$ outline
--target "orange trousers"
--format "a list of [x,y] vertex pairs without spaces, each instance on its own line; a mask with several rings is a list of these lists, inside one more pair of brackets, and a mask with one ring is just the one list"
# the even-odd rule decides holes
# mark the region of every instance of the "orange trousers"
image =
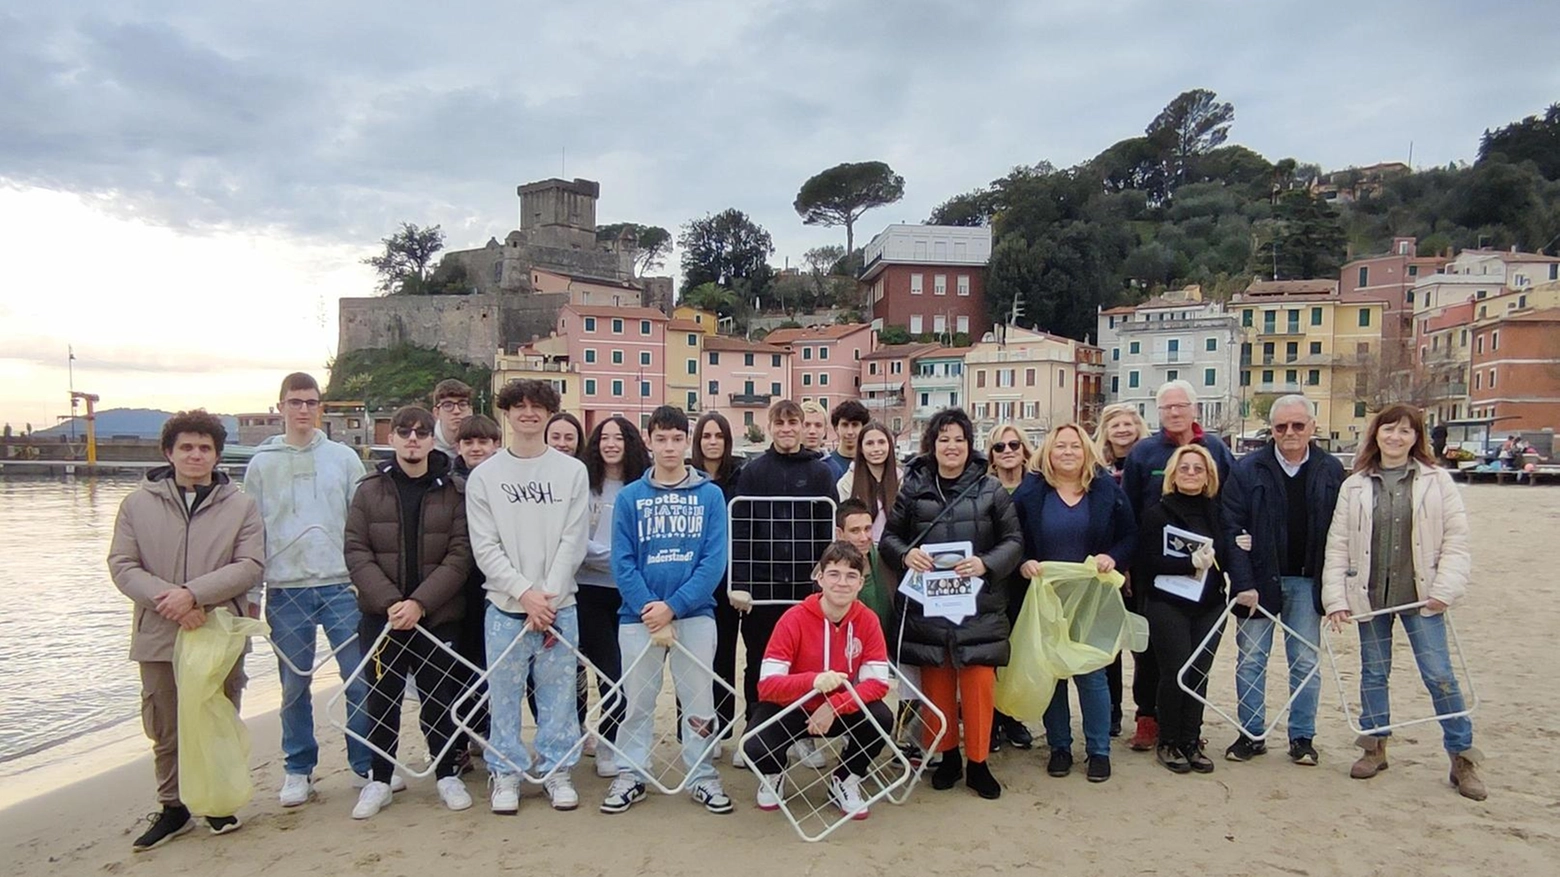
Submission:
[[[995,668],[988,666],[968,666],[958,669],[947,667],[921,667],[922,689],[927,698],[947,719],[949,727],[940,744],[940,751],[945,753],[960,746],[959,721],[962,720],[965,755],[969,762],[985,762],[989,755],[994,703]],[[935,718],[928,714],[925,721],[927,730],[923,745],[930,748],[934,734]]]

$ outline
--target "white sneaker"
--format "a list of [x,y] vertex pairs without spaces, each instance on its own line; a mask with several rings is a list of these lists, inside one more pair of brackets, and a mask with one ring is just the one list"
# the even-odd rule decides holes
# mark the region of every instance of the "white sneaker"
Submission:
[[817,745],[816,741],[811,738],[803,738],[795,743],[794,752],[801,765],[811,768],[820,769],[827,766],[827,759],[824,753]]
[[598,751],[595,761],[595,772],[598,777],[608,779],[615,778],[619,772],[619,766],[610,750],[604,747]]
[[738,769],[742,769],[746,767],[746,760],[741,746],[734,747],[732,758],[732,766]]
[[597,737],[593,734],[586,734],[582,749],[582,755],[585,757],[597,757]]
[[779,809],[784,795],[784,774],[775,774],[764,776],[758,788],[756,796],[756,805],[758,809],[765,811],[773,811]]
[[711,778],[698,781],[691,786],[689,791],[691,799],[695,802],[704,806],[708,812],[719,815],[724,815],[732,813],[734,808],[731,799],[724,793],[722,785],[718,778]]
[[462,811],[470,808],[473,802],[465,785],[458,777],[451,776],[442,778],[437,781],[436,786],[439,796],[449,810],[454,811]]
[[866,802],[861,793],[861,778],[852,773],[842,779],[836,775],[830,778],[830,799],[838,806],[842,813],[855,820],[862,820],[868,818],[869,812]]
[[710,751],[710,759],[713,761],[717,761],[722,758],[724,753],[722,743],[717,742]]
[[542,785],[549,796],[552,808],[561,811],[570,811],[576,809],[579,803],[579,798],[569,775],[564,773],[558,773],[548,777]]
[[[398,793],[406,790],[407,786],[405,778],[398,774],[393,774],[389,784],[390,790],[394,793]],[[371,781],[370,776],[353,773],[352,787],[358,789],[364,789]]]
[[307,802],[314,794],[312,777],[307,775],[291,774],[286,774],[279,795],[281,807],[287,808],[299,806]]
[[352,818],[360,820],[369,819],[392,802],[393,794],[389,785],[381,782],[370,781],[363,787],[357,803],[352,812]]
[[515,775],[490,775],[490,808],[493,813],[509,815],[517,813],[520,805],[520,797],[519,790],[520,778]]

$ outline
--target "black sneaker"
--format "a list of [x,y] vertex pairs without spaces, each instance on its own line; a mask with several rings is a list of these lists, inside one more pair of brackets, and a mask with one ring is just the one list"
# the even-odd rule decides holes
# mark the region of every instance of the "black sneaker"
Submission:
[[132,848],[134,852],[142,852],[156,848],[175,838],[192,830],[195,826],[188,809],[180,805],[165,806],[160,814],[148,817],[148,821],[152,822],[152,827],[134,841]]
[[1074,760],[1070,751],[1065,749],[1053,749],[1049,758],[1047,766],[1047,772],[1050,776],[1059,778],[1069,776]]
[[1110,724],[1109,736],[1113,738],[1122,736],[1122,719],[1120,715],[1116,715],[1112,717]]
[[1008,742],[1017,749],[1024,750],[1032,749],[1034,742],[1033,734],[1029,730],[1022,722],[1016,719],[1010,719],[1004,732]]
[[1088,757],[1087,772],[1087,781],[1095,783],[1103,783],[1111,778],[1111,764],[1108,756],[1098,755],[1092,755]]
[[1180,774],[1190,773],[1192,769],[1188,759],[1177,746],[1162,742],[1156,746],[1156,757],[1159,762],[1172,772]]
[[1183,753],[1192,771],[1204,774],[1212,773],[1215,768],[1214,762],[1208,758],[1200,745],[1183,748]]
[[988,751],[991,753],[996,753],[1000,751],[1004,742],[1005,734],[1003,726],[1000,722],[995,722],[990,733],[990,739]]
[[1291,741],[1289,749],[1289,759],[1296,764],[1306,766],[1313,766],[1317,765],[1319,758],[1310,738],[1297,738]]
[[1252,739],[1243,734],[1225,750],[1225,757],[1227,761],[1242,762],[1249,761],[1254,757],[1267,754],[1266,742]]
[[243,825],[236,815],[216,817],[207,817],[207,822],[210,832],[214,835],[220,835],[237,831]]

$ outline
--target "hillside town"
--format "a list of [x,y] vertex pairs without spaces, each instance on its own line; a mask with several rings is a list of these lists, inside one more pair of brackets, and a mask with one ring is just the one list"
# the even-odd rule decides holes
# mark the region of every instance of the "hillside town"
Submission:
[[[1432,424],[1483,418],[1497,434],[1541,432],[1560,422],[1560,257],[1509,250],[1478,249],[1422,254],[1414,238],[1394,238],[1390,252],[1353,257],[1336,276],[1274,281],[1257,278],[1222,302],[1195,285],[1160,292],[1136,304],[1098,308],[1095,331],[1083,339],[1064,337],[1023,319],[993,322],[985,288],[993,235],[988,227],[891,224],[869,239],[856,277],[861,321],[830,311],[792,315],[784,327],[733,334],[730,318],[670,299],[671,278],[635,278],[617,240],[596,245],[597,182],[553,179],[519,187],[521,227],[501,245],[447,254],[486,280],[475,295],[350,298],[341,301],[341,351],[406,342],[491,365],[493,390],[522,377],[548,380],[587,429],[617,414],[642,424],[663,400],[693,415],[716,410],[757,443],[765,409],[781,397],[831,407],[855,398],[894,433],[903,452],[916,446],[925,422],[942,407],[963,406],[980,432],[1011,422],[1036,443],[1054,426],[1075,420],[1092,429],[1103,406],[1127,402],[1157,429],[1154,392],[1166,380],[1187,380],[1197,389],[1199,422],[1233,442],[1257,437],[1273,399],[1303,393],[1314,407],[1320,441],[1336,451],[1354,450],[1371,413],[1392,400],[1420,404]],[[383,443],[389,410],[375,413],[379,429],[364,423],[361,406],[333,402],[335,426],[353,443]],[[271,417],[239,414],[245,441],[259,440]]]

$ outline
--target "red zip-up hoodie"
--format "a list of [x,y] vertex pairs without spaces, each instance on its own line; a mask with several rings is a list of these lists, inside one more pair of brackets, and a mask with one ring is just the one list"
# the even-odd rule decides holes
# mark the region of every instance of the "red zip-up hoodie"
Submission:
[[859,600],[852,604],[838,625],[823,615],[820,595],[815,593],[785,612],[776,625],[764,655],[758,685],[761,700],[786,706],[810,694],[804,709],[814,710],[827,699],[838,715],[859,711],[856,699],[843,687],[825,696],[814,692],[814,681],[819,673],[831,670],[845,674],[863,703],[881,700],[889,690],[889,664],[881,624],[876,615]]

